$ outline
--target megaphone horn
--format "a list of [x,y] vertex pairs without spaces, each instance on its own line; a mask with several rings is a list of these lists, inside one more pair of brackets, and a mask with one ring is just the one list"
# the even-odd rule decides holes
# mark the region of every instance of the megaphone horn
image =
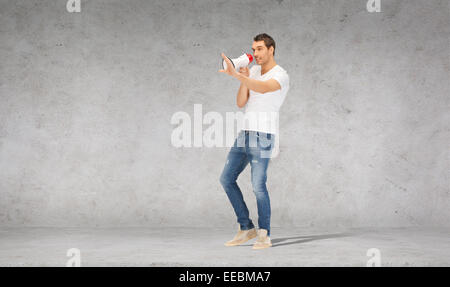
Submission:
[[[253,60],[253,58],[251,54],[247,54],[245,53],[238,58],[232,59],[228,57],[227,57],[231,62],[234,68],[238,71],[240,70],[240,68],[248,66]],[[225,71],[227,68],[227,64],[225,60],[222,61],[222,66]]]

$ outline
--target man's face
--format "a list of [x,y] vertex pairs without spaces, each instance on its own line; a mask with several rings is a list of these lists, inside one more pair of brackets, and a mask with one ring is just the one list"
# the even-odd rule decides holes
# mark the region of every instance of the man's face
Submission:
[[266,47],[264,41],[254,41],[252,45],[252,48],[256,64],[261,65],[269,61],[270,57],[272,57],[272,53],[273,47],[270,47],[270,50]]

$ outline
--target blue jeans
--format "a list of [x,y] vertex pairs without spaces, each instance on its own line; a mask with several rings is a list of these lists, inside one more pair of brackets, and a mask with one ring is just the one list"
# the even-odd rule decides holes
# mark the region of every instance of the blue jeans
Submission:
[[271,152],[274,145],[275,134],[253,131],[241,130],[236,139],[228,154],[226,163],[220,178],[220,182],[224,189],[231,203],[237,217],[237,221],[240,225],[241,230],[247,230],[255,227],[249,216],[249,212],[240,189],[236,181],[240,173],[244,170],[249,162],[251,166],[251,179],[253,190],[257,200],[258,218],[258,225],[260,229],[266,229],[270,237],[270,220],[271,212],[269,195],[266,186],[267,177],[266,173],[270,159]]

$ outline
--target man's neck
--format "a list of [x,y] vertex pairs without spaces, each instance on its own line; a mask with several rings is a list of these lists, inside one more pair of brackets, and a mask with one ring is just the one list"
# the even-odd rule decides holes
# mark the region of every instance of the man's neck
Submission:
[[277,65],[274,59],[271,59],[273,60],[267,62],[262,65],[261,66],[261,75],[264,74],[275,66]]

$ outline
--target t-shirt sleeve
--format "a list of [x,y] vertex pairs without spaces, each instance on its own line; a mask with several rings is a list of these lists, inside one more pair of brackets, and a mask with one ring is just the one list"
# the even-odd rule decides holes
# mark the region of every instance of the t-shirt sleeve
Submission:
[[274,74],[272,78],[278,81],[281,87],[281,90],[285,90],[285,89],[289,88],[289,78],[288,74],[284,71],[278,71],[278,72]]

